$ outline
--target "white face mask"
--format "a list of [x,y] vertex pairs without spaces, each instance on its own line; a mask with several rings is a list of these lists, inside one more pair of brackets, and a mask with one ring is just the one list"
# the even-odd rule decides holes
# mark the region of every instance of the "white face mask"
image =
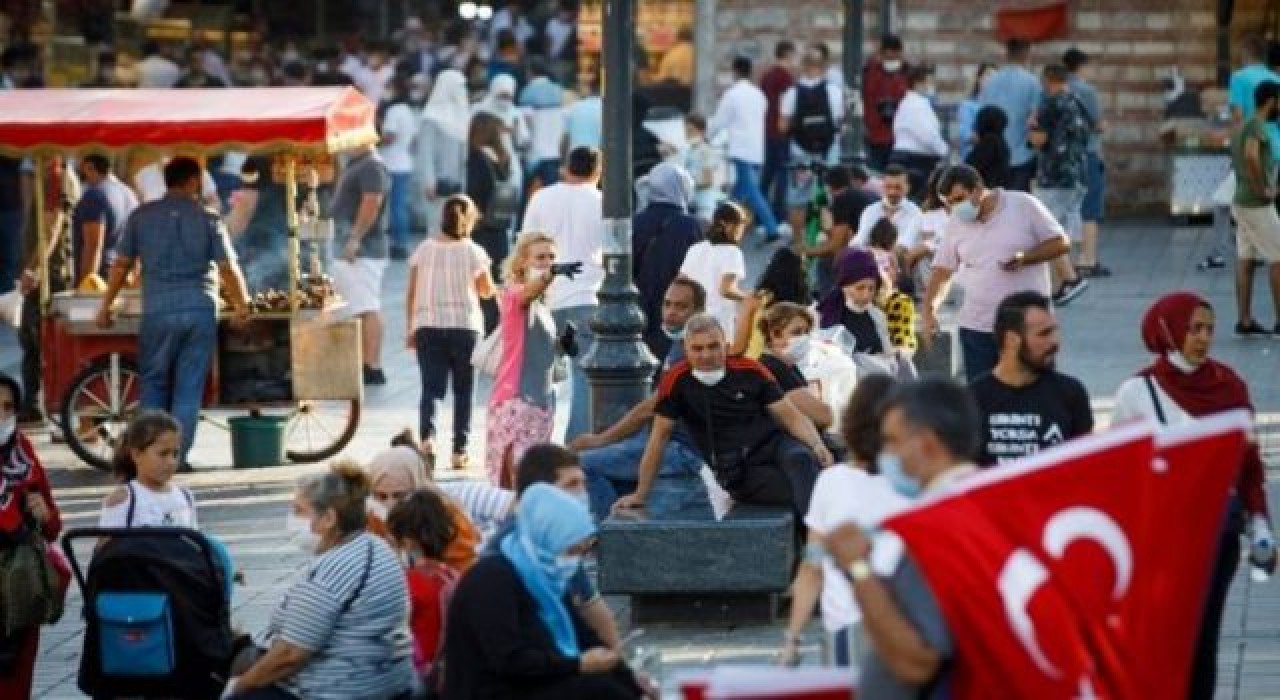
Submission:
[[286,531],[291,537],[296,546],[304,553],[310,555],[316,554],[321,537],[312,531],[311,520],[290,512],[286,518]]
[[370,514],[374,515],[385,522],[389,513],[389,507],[376,499],[369,497],[366,502],[366,509]]
[[894,59],[892,60],[885,60],[882,64],[885,70],[889,72],[896,72],[902,68],[902,61],[899,59]]
[[16,430],[17,421],[15,416],[11,416],[0,422],[0,444],[7,444],[12,438]]
[[530,281],[536,281],[548,278],[550,274],[550,268],[529,268],[527,275]]
[[695,378],[706,386],[714,386],[724,379],[727,369],[721,368],[714,370],[705,370],[693,369],[692,373]]
[[810,352],[811,346],[811,336],[806,335],[804,336],[793,337],[788,340],[786,352],[787,356],[794,362],[800,362],[804,360]]
[[1193,364],[1179,351],[1169,351],[1166,356],[1169,362],[1177,369],[1186,374],[1190,374],[1195,372],[1197,367]]
[[856,313],[863,313],[869,310],[871,306],[871,303],[859,304],[847,298],[845,301],[846,308]]

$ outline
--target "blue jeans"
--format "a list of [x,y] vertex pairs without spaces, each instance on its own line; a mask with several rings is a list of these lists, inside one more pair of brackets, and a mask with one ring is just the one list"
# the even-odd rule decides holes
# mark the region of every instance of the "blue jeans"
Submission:
[[143,313],[138,341],[141,378],[141,404],[143,408],[167,411],[177,419],[183,430],[180,462],[185,463],[194,439],[204,392],[217,339],[217,323],[213,310],[203,311],[152,312]]
[[8,293],[16,288],[22,265],[22,226],[23,214],[21,210],[2,210],[0,214],[0,294]]
[[[645,428],[615,444],[583,451],[579,456],[585,473],[592,512],[599,520],[608,517],[612,505],[620,496],[633,491],[637,484],[639,463],[649,439],[650,430]],[[691,448],[677,441],[670,441],[665,448],[657,481],[650,497],[650,509],[657,511],[669,506],[678,510],[687,495],[662,488],[662,477],[686,477],[697,486],[698,498],[706,499],[698,475],[704,463],[702,457]]]
[[564,442],[568,443],[581,434],[591,431],[589,416],[591,396],[588,378],[582,368],[581,359],[594,343],[594,335],[589,325],[590,320],[596,311],[596,305],[570,307],[552,311],[559,337],[568,322],[575,326],[575,336],[579,351],[579,356],[571,359],[570,364],[569,381],[571,385],[569,416]]
[[761,176],[761,189],[769,203],[776,220],[786,217],[786,203],[789,178],[788,166],[790,155],[790,140],[784,137],[776,140],[772,139],[766,141],[766,154]]
[[993,333],[979,331],[963,328],[959,328],[959,335],[966,379],[970,383],[993,370],[998,361],[998,350]]
[[735,173],[735,180],[731,194],[733,198],[744,204],[751,210],[756,222],[763,226],[767,237],[771,238],[777,235],[778,224],[760,188],[759,179],[760,166],[738,159],[732,159]]
[[407,249],[409,241],[410,213],[410,205],[409,201],[412,177],[412,173],[390,173],[391,184],[389,208],[391,245],[403,249]]
[[436,414],[452,377],[454,401],[452,453],[464,454],[468,446],[474,391],[474,369],[471,363],[471,355],[478,341],[478,333],[472,330],[451,328],[418,328],[414,335],[422,385],[419,413],[419,434],[424,442],[436,436]]

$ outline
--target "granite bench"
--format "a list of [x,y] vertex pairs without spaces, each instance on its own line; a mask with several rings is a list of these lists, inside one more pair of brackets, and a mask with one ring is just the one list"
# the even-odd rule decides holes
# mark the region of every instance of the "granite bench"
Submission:
[[599,588],[605,594],[631,596],[632,625],[677,622],[683,625],[736,626],[751,621],[770,623],[776,619],[775,595],[786,590],[792,579],[796,548],[793,518],[789,509],[735,504],[723,520],[716,521],[709,504],[702,502],[671,511],[612,517],[602,523],[599,530],[598,559]]

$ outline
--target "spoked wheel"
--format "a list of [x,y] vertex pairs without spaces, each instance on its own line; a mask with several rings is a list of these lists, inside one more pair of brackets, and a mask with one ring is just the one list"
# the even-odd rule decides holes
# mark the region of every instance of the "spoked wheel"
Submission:
[[62,406],[62,428],[68,445],[79,458],[94,467],[103,470],[110,470],[112,455],[125,428],[140,407],[141,377],[135,362],[115,354],[94,361],[76,376]]
[[284,435],[286,457],[292,462],[302,463],[319,461],[331,457],[341,451],[352,439],[358,426],[360,417],[360,400],[346,400],[320,401],[311,400],[301,401],[289,416]]

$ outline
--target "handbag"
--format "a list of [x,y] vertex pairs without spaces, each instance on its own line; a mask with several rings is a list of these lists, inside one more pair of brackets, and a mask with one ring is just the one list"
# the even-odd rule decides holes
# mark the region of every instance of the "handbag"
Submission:
[[57,569],[48,552],[49,548],[37,528],[24,527],[22,532],[0,546],[0,636],[11,636],[23,630],[45,624],[55,623],[62,615],[65,590],[61,587]]
[[471,364],[480,373],[496,377],[502,353],[501,327],[498,327],[475,346],[471,356]]

